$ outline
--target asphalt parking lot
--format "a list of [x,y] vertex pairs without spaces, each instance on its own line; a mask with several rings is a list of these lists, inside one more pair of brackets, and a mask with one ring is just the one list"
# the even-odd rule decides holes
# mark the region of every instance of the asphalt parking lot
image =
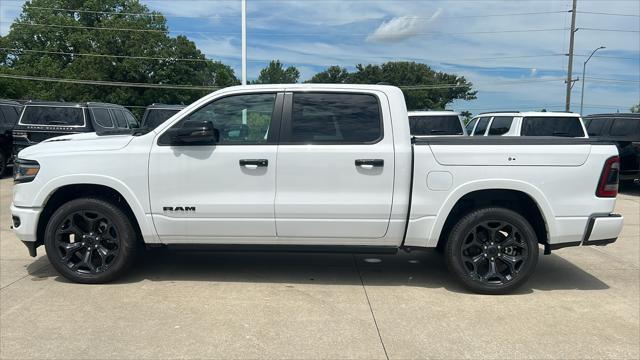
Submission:
[[354,358],[374,359],[443,358],[640,358],[640,192],[636,189],[619,196],[616,210],[625,216],[624,232],[615,244],[605,247],[566,248],[541,257],[536,273],[518,293],[506,296],[484,296],[467,293],[447,274],[442,257],[433,251],[383,255],[271,253],[206,253],[154,251],[146,255],[126,278],[109,285],[77,285],[60,278],[48,263],[42,247],[38,249],[39,257],[32,259],[10,229],[11,178],[0,180],[0,358],[246,358],[331,359]]

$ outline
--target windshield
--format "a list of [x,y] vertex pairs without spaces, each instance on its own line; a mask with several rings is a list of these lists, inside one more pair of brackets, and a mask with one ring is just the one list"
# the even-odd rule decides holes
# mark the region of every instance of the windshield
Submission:
[[409,119],[410,123],[411,135],[421,136],[422,135],[462,135],[463,131],[461,123],[457,115],[439,115],[437,116],[410,116]]
[[83,108],[77,107],[33,106],[27,106],[20,122],[21,124],[34,125],[68,126],[83,126],[84,124]]
[[142,126],[150,130],[154,129],[172,116],[179,112],[179,109],[149,109],[146,113],[143,122]]

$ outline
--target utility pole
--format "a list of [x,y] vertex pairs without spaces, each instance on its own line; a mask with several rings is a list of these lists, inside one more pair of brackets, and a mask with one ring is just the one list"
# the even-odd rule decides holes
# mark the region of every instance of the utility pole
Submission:
[[567,76],[566,85],[566,98],[565,111],[570,111],[571,91],[573,84],[572,76],[574,44],[574,36],[576,31],[575,27],[576,19],[576,10],[577,0],[573,0],[572,11],[572,15],[570,37],[570,43],[569,47]]
[[[241,71],[241,75],[242,85],[247,85],[247,52],[246,35],[247,37],[246,30],[246,0],[241,0],[242,6],[242,45],[241,66],[242,70]],[[575,3],[574,6],[575,8]]]
[[583,64],[582,80],[582,84],[580,108],[580,115],[582,115],[583,111],[584,96],[585,84],[585,78],[586,66],[589,61],[591,58],[598,50],[604,49],[607,47],[601,46],[594,50]]

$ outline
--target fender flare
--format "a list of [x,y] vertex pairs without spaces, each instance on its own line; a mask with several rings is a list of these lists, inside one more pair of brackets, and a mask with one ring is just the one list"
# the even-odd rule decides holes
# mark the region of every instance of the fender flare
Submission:
[[435,246],[439,239],[445,223],[454,207],[461,198],[472,192],[486,190],[510,190],[522,192],[532,198],[541,213],[547,229],[549,238],[552,238],[556,233],[556,229],[555,218],[549,202],[541,190],[527,182],[517,180],[501,179],[488,179],[486,180],[478,180],[462,184],[450,192],[443,204],[437,213],[435,222],[428,237],[430,246]]

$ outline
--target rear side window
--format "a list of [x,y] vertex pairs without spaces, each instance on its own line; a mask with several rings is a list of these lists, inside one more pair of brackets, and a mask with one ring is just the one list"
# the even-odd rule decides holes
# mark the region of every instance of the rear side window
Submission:
[[27,106],[24,111],[20,124],[35,125],[66,126],[84,126],[84,118],[83,109],[79,107],[35,106]]
[[294,93],[293,100],[290,141],[294,143],[338,143],[353,144],[372,143],[382,138],[382,122],[380,108],[377,97],[366,94],[336,93]]
[[92,108],[91,111],[92,114],[95,122],[98,126],[105,128],[113,128],[114,126],[113,122],[108,110],[105,108]]
[[438,116],[413,116],[409,117],[410,127],[412,135],[463,135],[463,130],[458,115],[440,115]]
[[524,117],[521,132],[521,136],[550,136],[573,137],[582,137],[585,135],[581,125],[581,120],[577,117]]
[[613,121],[610,132],[612,136],[626,136],[630,137],[635,136],[636,138],[640,138],[640,118],[632,119],[626,119],[618,118]]
[[111,112],[114,118],[118,128],[128,128],[128,124],[126,119],[125,118],[123,113],[122,110],[118,109],[110,109]]
[[514,117],[506,117],[503,116],[499,117],[494,117],[493,121],[492,121],[490,126],[488,135],[502,135],[506,133],[510,130],[512,123]]
[[163,109],[148,109],[146,113],[143,121],[143,125],[145,128],[154,129],[168,119],[180,111],[181,110]]
[[587,125],[586,123],[587,131],[589,136],[602,136],[604,132],[605,128],[605,124],[609,121],[606,119],[602,119],[596,118],[594,119],[589,119]]
[[477,135],[482,136],[486,130],[490,119],[490,117],[483,117],[479,119],[479,120],[473,135]]

